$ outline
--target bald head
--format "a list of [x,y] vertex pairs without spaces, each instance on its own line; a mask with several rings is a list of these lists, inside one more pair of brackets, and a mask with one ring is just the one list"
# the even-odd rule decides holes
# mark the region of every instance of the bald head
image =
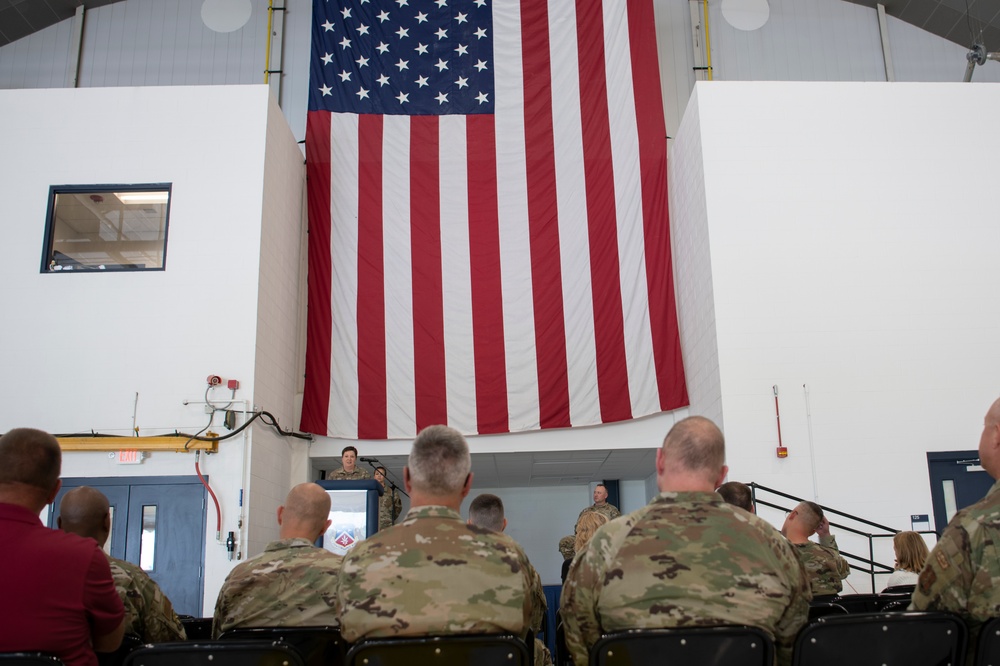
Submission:
[[28,428],[18,428],[9,431],[0,438],[0,501],[19,505],[39,511],[53,499],[58,490],[61,467],[61,451],[58,443],[54,437],[44,431]]
[[314,541],[330,526],[329,516],[331,504],[330,496],[324,489],[315,483],[301,483],[292,488],[286,498],[284,505],[278,508],[278,520],[280,527],[280,535],[282,539],[295,538],[304,538]]
[[724,437],[718,427],[709,419],[694,415],[677,422],[667,434],[657,456],[658,485],[661,491],[714,491],[726,474]]
[[984,418],[984,426],[979,445],[980,462],[983,468],[995,479],[1000,479],[1000,398],[992,403]]
[[108,537],[110,529],[110,506],[107,497],[99,491],[91,487],[83,486],[67,492],[60,503],[60,511],[58,519],[58,525],[63,531],[95,539],[102,548]]

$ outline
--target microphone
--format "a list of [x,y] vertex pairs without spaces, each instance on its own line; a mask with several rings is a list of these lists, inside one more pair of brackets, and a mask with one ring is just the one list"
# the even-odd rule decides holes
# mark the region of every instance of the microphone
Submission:
[[377,458],[364,457],[360,457],[359,460],[363,462],[379,462]]

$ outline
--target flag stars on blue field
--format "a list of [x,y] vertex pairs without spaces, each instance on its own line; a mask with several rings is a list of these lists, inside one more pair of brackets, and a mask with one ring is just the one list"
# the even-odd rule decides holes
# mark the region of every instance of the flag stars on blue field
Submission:
[[488,0],[329,0],[314,6],[314,30],[311,108],[353,113],[431,115],[492,113],[494,82],[490,64],[493,58],[492,15]]

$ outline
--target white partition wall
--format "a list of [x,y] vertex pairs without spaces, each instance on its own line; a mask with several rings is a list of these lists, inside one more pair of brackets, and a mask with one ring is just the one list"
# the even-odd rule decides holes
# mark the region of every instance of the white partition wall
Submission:
[[[241,381],[236,393],[216,388],[210,397],[222,402],[234,396],[234,409],[261,407],[275,414],[286,429],[298,425],[294,409],[296,320],[303,170],[300,150],[265,85],[256,86],[29,90],[0,91],[4,120],[0,132],[5,172],[0,187],[4,240],[0,245],[0,293],[2,366],[0,432],[19,426],[39,427],[54,433],[98,432],[117,435],[199,432],[209,421],[203,404],[209,373]],[[61,274],[39,273],[50,185],[172,183],[165,271]],[[222,505],[222,541],[230,530],[240,535],[239,552],[250,555],[276,534],[274,510],[289,488],[288,452],[301,445],[273,437],[258,424],[220,445],[220,453],[202,458],[201,465]],[[140,465],[119,465],[104,452],[69,452],[64,456],[63,477],[150,476],[194,475],[194,454],[155,452]],[[216,512],[210,501],[207,510],[204,609],[210,616],[219,586],[232,566],[224,545],[216,542]],[[260,520],[251,528],[239,500],[250,492]],[[229,433],[218,416],[212,429],[220,434]]]
[[[1000,266],[993,256],[1000,244],[1000,189],[990,184],[1000,140],[994,126],[1000,107],[1000,86],[989,84],[729,83],[698,84],[671,154],[671,177],[679,294],[704,287],[702,272],[683,273],[683,239],[704,239],[708,247],[697,256],[710,262],[722,414],[732,479],[762,483],[905,530],[911,514],[932,514],[926,452],[977,448],[985,410],[1000,393],[1000,311],[994,306]],[[774,386],[778,386],[782,437],[790,456],[778,460]],[[699,348],[690,316],[684,325],[685,358]]]

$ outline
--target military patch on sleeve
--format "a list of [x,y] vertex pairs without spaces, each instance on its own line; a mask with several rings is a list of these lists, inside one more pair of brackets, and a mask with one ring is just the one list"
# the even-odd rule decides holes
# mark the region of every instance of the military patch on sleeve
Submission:
[[939,550],[936,555],[936,557],[938,564],[942,570],[947,570],[950,566],[950,562],[945,553]]
[[925,594],[929,594],[936,581],[936,574],[933,568],[927,566],[920,574],[918,580],[918,585],[921,591]]

